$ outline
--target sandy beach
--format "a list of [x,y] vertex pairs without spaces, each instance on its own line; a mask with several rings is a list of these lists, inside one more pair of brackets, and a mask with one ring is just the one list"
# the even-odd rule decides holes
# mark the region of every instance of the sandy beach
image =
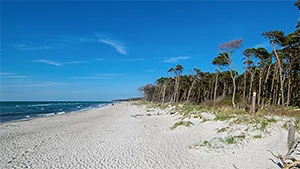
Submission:
[[[176,114],[171,115],[167,110],[149,110],[142,106],[136,106],[126,102],[115,105],[78,113],[74,113],[34,119],[26,121],[12,122],[4,123],[0,124],[1,148],[0,168],[224,168],[228,169],[261,168],[279,168],[269,159],[273,156],[266,150],[270,150],[276,153],[287,153],[286,140],[287,132],[278,124],[273,125],[269,131],[260,139],[256,139],[246,140],[239,144],[227,145],[223,147],[214,149],[205,147],[192,148],[190,147],[201,140],[210,139],[223,133],[216,133],[216,129],[226,126],[226,122],[214,121],[208,121],[204,123],[197,120],[191,120],[195,124],[190,127],[181,126],[173,130],[169,130],[181,116]],[[147,114],[148,112],[152,116],[131,116],[138,114]]]

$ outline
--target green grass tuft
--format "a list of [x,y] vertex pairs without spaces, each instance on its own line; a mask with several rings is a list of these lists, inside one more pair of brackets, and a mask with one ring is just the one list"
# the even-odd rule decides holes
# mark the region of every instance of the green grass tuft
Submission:
[[219,133],[227,131],[227,129],[230,127],[224,127],[222,128],[217,130],[217,133]]
[[273,118],[266,118],[262,119],[262,120],[260,124],[260,128],[259,129],[263,131],[265,130],[267,126],[271,123],[273,123],[278,122]]
[[209,121],[205,118],[203,118],[202,123],[206,123],[204,122]]
[[211,146],[210,142],[207,140],[206,140],[199,146]]
[[220,140],[226,144],[233,144],[237,143],[235,137],[231,136],[226,136],[228,137],[220,138]]
[[263,137],[260,135],[255,135],[254,134],[253,139],[261,139]]
[[179,126],[183,126],[190,127],[191,125],[195,125],[191,122],[189,121],[181,121],[176,123],[169,129],[173,130]]

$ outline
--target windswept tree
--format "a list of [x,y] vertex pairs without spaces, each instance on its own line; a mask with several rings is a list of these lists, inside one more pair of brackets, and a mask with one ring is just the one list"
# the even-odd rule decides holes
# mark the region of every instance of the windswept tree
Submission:
[[189,88],[188,94],[187,97],[187,101],[190,101],[191,93],[192,95],[192,90],[193,90],[195,86],[197,81],[199,81],[201,76],[201,72],[200,69],[194,68],[195,75],[194,76],[190,76],[191,79],[192,77],[192,82],[190,87]]
[[165,98],[167,85],[170,80],[169,79],[165,77],[162,77],[156,80],[156,84],[159,86],[160,90],[159,100],[160,100],[163,105],[165,101]]
[[[271,54],[264,48],[256,48],[258,49],[254,49],[254,56],[259,60],[258,64],[259,70],[259,85],[257,99],[258,97],[258,105],[260,105],[261,104],[262,86],[263,85],[263,96],[265,92],[265,85],[266,81],[264,84],[262,84],[263,73],[265,72],[265,68],[268,67],[268,69],[266,75],[265,81],[269,80],[268,79],[271,65]],[[262,101],[264,105],[264,95]]]
[[276,31],[271,31],[262,33],[262,37],[263,36],[268,39],[273,46],[273,51],[276,57],[277,63],[279,70],[280,82],[281,98],[282,110],[284,110],[284,103],[285,105],[284,98],[284,92],[283,71],[282,67],[281,60],[277,52],[277,45],[281,46],[284,39],[284,33],[282,31],[274,30]]
[[138,89],[143,94],[145,99],[149,101],[153,101],[154,95],[153,97],[154,93],[155,87],[153,84],[148,84],[144,86],[143,86]]
[[179,93],[180,79],[183,69],[182,65],[178,64],[175,68],[171,68],[167,71],[174,74],[176,76],[174,77],[175,79],[174,94],[172,99],[171,102],[177,102],[179,98]]
[[252,71],[255,70],[255,67],[253,70],[253,67],[251,66],[253,63],[253,58],[255,51],[255,49],[253,48],[247,48],[243,53],[244,57],[243,58],[245,66],[244,67],[244,75],[243,92],[243,99],[246,99],[246,89],[247,75],[247,71],[249,71],[251,76],[249,77],[251,78],[250,83],[249,92],[249,96],[248,100],[250,100],[251,96],[253,82],[254,78],[254,74],[256,74]]
[[229,68],[231,77],[233,82],[233,88],[232,99],[232,103],[234,108],[236,107],[235,103],[236,85],[236,78],[238,74],[237,73],[237,69],[235,65],[232,60],[232,56],[235,51],[240,48],[243,42],[243,40],[241,39],[237,40],[235,40],[221,44],[219,47],[220,51],[224,52],[223,53],[223,57],[224,57]]
[[220,70],[220,66],[226,66],[227,64],[227,62],[223,54],[224,53],[219,53],[219,55],[215,58],[214,59],[212,62],[212,64],[216,66],[216,77],[215,82],[214,97],[214,107],[216,104],[217,91],[218,87],[218,77]]
[[282,44],[283,47],[282,48],[281,54],[283,58],[283,62],[285,63],[287,72],[287,77],[288,81],[287,88],[288,88],[287,95],[287,100],[286,104],[288,107],[290,103],[291,93],[292,89],[293,91],[292,81],[295,81],[295,76],[300,76],[298,75],[300,74],[297,75],[297,70],[299,70],[300,64],[300,39],[300,28],[297,29],[297,30],[285,36],[284,40]]

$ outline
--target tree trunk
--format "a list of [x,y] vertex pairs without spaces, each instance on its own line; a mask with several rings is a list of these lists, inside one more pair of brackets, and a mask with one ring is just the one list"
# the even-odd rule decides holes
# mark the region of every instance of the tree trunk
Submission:
[[177,101],[179,86],[179,77],[180,79],[179,74],[177,77],[176,75],[174,90],[173,102],[177,102],[178,100]]
[[180,91],[180,86],[178,81],[177,92],[176,91],[177,94],[176,95],[175,102],[178,102],[179,101]]
[[213,88],[214,90],[213,85],[213,80],[210,80],[209,91],[209,99],[212,100],[213,98]]
[[193,89],[196,82],[197,77],[196,76],[192,83],[190,88],[189,89],[187,99],[187,101],[190,101],[190,98],[192,90]]
[[277,78],[279,78],[277,73],[276,80],[276,89],[274,91],[275,98],[274,101],[274,105],[276,105],[277,104],[278,94],[279,82],[278,84],[279,79]]
[[264,70],[264,68],[262,68],[261,70],[260,68],[259,79],[259,90],[257,98],[258,98],[258,104],[257,102],[258,107],[260,105],[260,101],[261,97],[260,99],[261,95],[261,88],[262,78],[262,74]]
[[253,92],[252,101],[252,114],[255,114],[256,110],[256,92]]
[[292,64],[293,66],[292,54],[290,54],[291,57],[289,66],[288,85],[287,101],[287,106],[289,106],[290,102],[291,93],[291,89],[292,75]]
[[198,95],[197,100],[200,104],[201,102],[201,88],[199,87],[198,91]]
[[233,79],[233,84],[234,90],[233,88],[232,102],[234,108],[236,108],[235,101],[236,88],[235,77]]
[[[184,102],[182,101],[186,100],[187,94],[187,90],[184,90],[183,94],[180,98],[180,102]],[[178,100],[179,100],[179,99],[178,98]]]
[[216,104],[217,90],[218,86],[218,79],[219,65],[216,73],[215,89],[214,90],[214,107]]
[[276,46],[273,41],[272,44],[274,48],[274,53],[277,59],[277,61],[279,69],[280,80],[281,90],[282,110],[284,110],[284,95],[283,80],[282,71],[281,62],[276,50]]
[[[273,89],[274,91],[274,85],[275,77],[277,73],[277,68],[275,64],[274,67],[274,72],[272,80],[271,88],[270,95],[270,99],[272,99],[272,100],[271,104],[273,102],[274,98],[274,94]],[[272,96],[273,94],[273,98]]]
[[225,97],[226,96],[227,88],[227,84],[228,83],[224,82],[224,86],[222,96]]
[[246,72],[247,72],[245,68],[244,73],[244,80],[243,93],[243,100],[246,100],[246,77],[247,79],[246,75],[247,77]]
[[250,71],[251,76],[250,83],[249,96],[248,100],[250,101],[252,92],[252,89],[254,77],[254,73]]
[[268,68],[265,80],[263,86],[262,103],[261,101],[262,108],[264,108],[264,103],[266,92],[266,87],[270,73],[271,65],[271,63],[268,67]]
[[164,84],[163,87],[162,102],[163,105],[165,102],[165,94],[166,88],[166,84]]
[[288,107],[290,103],[291,89],[291,76],[288,80],[288,87],[287,100],[287,105]]

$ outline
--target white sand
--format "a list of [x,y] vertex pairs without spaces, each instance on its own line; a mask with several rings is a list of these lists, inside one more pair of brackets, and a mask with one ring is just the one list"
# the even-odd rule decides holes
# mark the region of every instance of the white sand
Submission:
[[149,112],[145,112],[148,109],[130,105],[128,103],[122,103],[117,105],[88,111],[80,113],[67,114],[35,119],[27,121],[4,123],[0,124],[0,138],[1,142],[0,159],[0,168],[111,168],[198,168],[202,169],[207,168],[222,168],[226,169],[235,168],[233,164],[240,169],[251,168],[275,168],[280,168],[270,161],[271,155],[267,150],[271,150],[275,153],[286,153],[286,136],[287,132],[279,126],[273,126],[272,130],[269,134],[265,134],[262,139],[244,141],[243,143],[232,145],[228,145],[223,148],[215,149],[205,147],[191,148],[188,147],[200,141],[212,139],[216,136],[216,128],[220,128],[228,125],[224,122],[208,121],[204,123],[193,119],[194,126],[188,127],[179,127],[174,130],[170,130],[171,125],[178,121],[179,115],[170,115],[165,113],[161,115],[131,117],[130,115],[151,113],[156,115],[157,111]]

